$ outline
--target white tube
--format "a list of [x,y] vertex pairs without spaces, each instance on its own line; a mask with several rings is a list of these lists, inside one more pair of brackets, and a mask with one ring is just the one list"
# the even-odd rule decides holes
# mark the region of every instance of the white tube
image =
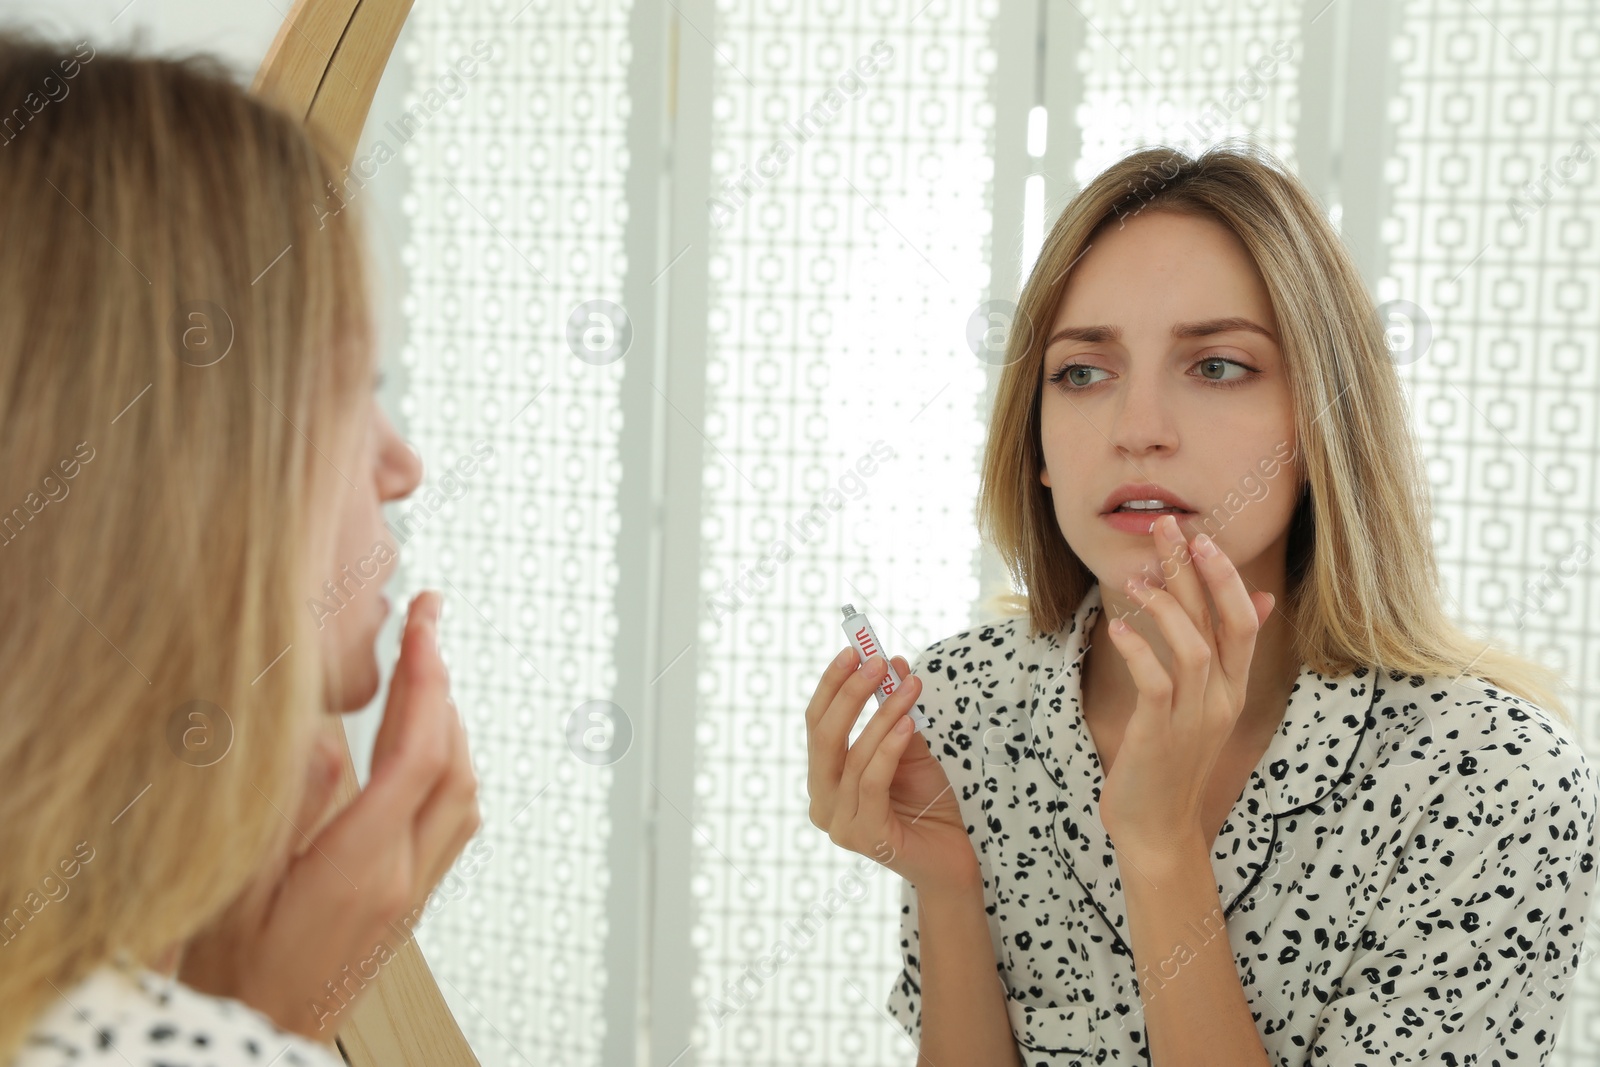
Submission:
[[[887,673],[882,683],[873,693],[880,708],[885,700],[905,682],[898,674],[892,662],[884,651],[865,614],[857,611],[851,604],[842,607],[844,618],[842,626],[863,665],[875,654],[884,657],[887,667]],[[931,723],[918,705],[912,704],[909,713],[916,728],[926,733]]]

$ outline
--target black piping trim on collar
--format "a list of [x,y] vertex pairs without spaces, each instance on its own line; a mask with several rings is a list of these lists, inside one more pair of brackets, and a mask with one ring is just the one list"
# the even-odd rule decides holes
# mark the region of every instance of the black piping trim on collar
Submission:
[[1343,785],[1350,776],[1351,767],[1364,742],[1367,729],[1376,720],[1373,712],[1380,690],[1377,670],[1371,670],[1372,679],[1370,685],[1372,696],[1364,712],[1361,726],[1341,774],[1330,781],[1325,789],[1315,797],[1281,813],[1274,810],[1268,812],[1272,820],[1271,841],[1267,854],[1253,876],[1239,892],[1232,903],[1225,909],[1224,916],[1225,922],[1243,901],[1248,899],[1275,855],[1278,841],[1278,822],[1280,818],[1298,814],[1310,806],[1321,802]]
[[1275,818],[1296,814],[1313,804],[1320,802],[1342,785],[1349,776],[1356,753],[1360,751],[1369,727],[1375,721],[1374,708],[1381,690],[1378,684],[1379,670],[1369,667],[1365,667],[1371,679],[1369,683],[1370,693],[1369,702],[1363,713],[1363,720],[1340,775],[1329,780],[1325,788],[1315,796],[1284,812],[1271,812]]

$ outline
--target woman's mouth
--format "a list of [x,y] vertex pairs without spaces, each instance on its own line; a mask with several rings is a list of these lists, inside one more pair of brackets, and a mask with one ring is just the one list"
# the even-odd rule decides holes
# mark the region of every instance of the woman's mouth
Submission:
[[1123,532],[1143,536],[1150,536],[1155,522],[1161,515],[1171,514],[1178,516],[1180,527],[1184,517],[1191,516],[1196,513],[1181,509],[1169,507],[1157,509],[1136,509],[1123,507],[1103,514],[1102,518],[1113,528]]

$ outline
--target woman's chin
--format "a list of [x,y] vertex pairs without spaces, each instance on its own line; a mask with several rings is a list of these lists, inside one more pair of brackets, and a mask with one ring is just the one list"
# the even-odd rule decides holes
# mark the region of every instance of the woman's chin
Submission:
[[344,664],[344,674],[340,681],[340,692],[330,694],[329,705],[331,710],[342,713],[360,712],[375,698],[381,687],[381,674],[375,654],[369,653],[357,662]]

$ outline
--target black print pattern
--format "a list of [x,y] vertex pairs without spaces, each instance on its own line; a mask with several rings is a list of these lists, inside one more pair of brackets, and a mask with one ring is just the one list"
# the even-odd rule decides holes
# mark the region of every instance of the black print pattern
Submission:
[[[1348,1067],[1424,1062],[1485,1067],[1545,1065],[1578,967],[1595,952],[1583,947],[1595,881],[1595,833],[1600,790],[1593,767],[1566,726],[1543,709],[1474,678],[1423,677],[1362,668],[1337,678],[1302,669],[1281,725],[1215,840],[1212,859],[1226,923],[1193,925],[1193,939],[1166,960],[1133,960],[1117,857],[1098,817],[1101,764],[1079,708],[1079,667],[1101,603],[1094,585],[1063,634],[1031,639],[1025,616],[1006,619],[938,641],[917,660],[931,748],[951,782],[983,873],[985,900],[1013,1033],[1028,1066],[1150,1063],[1141,987],[1151,999],[1205,940],[1225,934],[1269,1060],[1283,1067]],[[902,884],[902,966],[887,1007],[915,1041],[921,1036],[919,947],[914,889]]]
[[107,965],[97,970],[49,1007],[37,1022],[11,1067],[269,1067],[345,1067],[336,1052],[276,1028],[267,1017],[237,1001],[210,997],[146,969]]

